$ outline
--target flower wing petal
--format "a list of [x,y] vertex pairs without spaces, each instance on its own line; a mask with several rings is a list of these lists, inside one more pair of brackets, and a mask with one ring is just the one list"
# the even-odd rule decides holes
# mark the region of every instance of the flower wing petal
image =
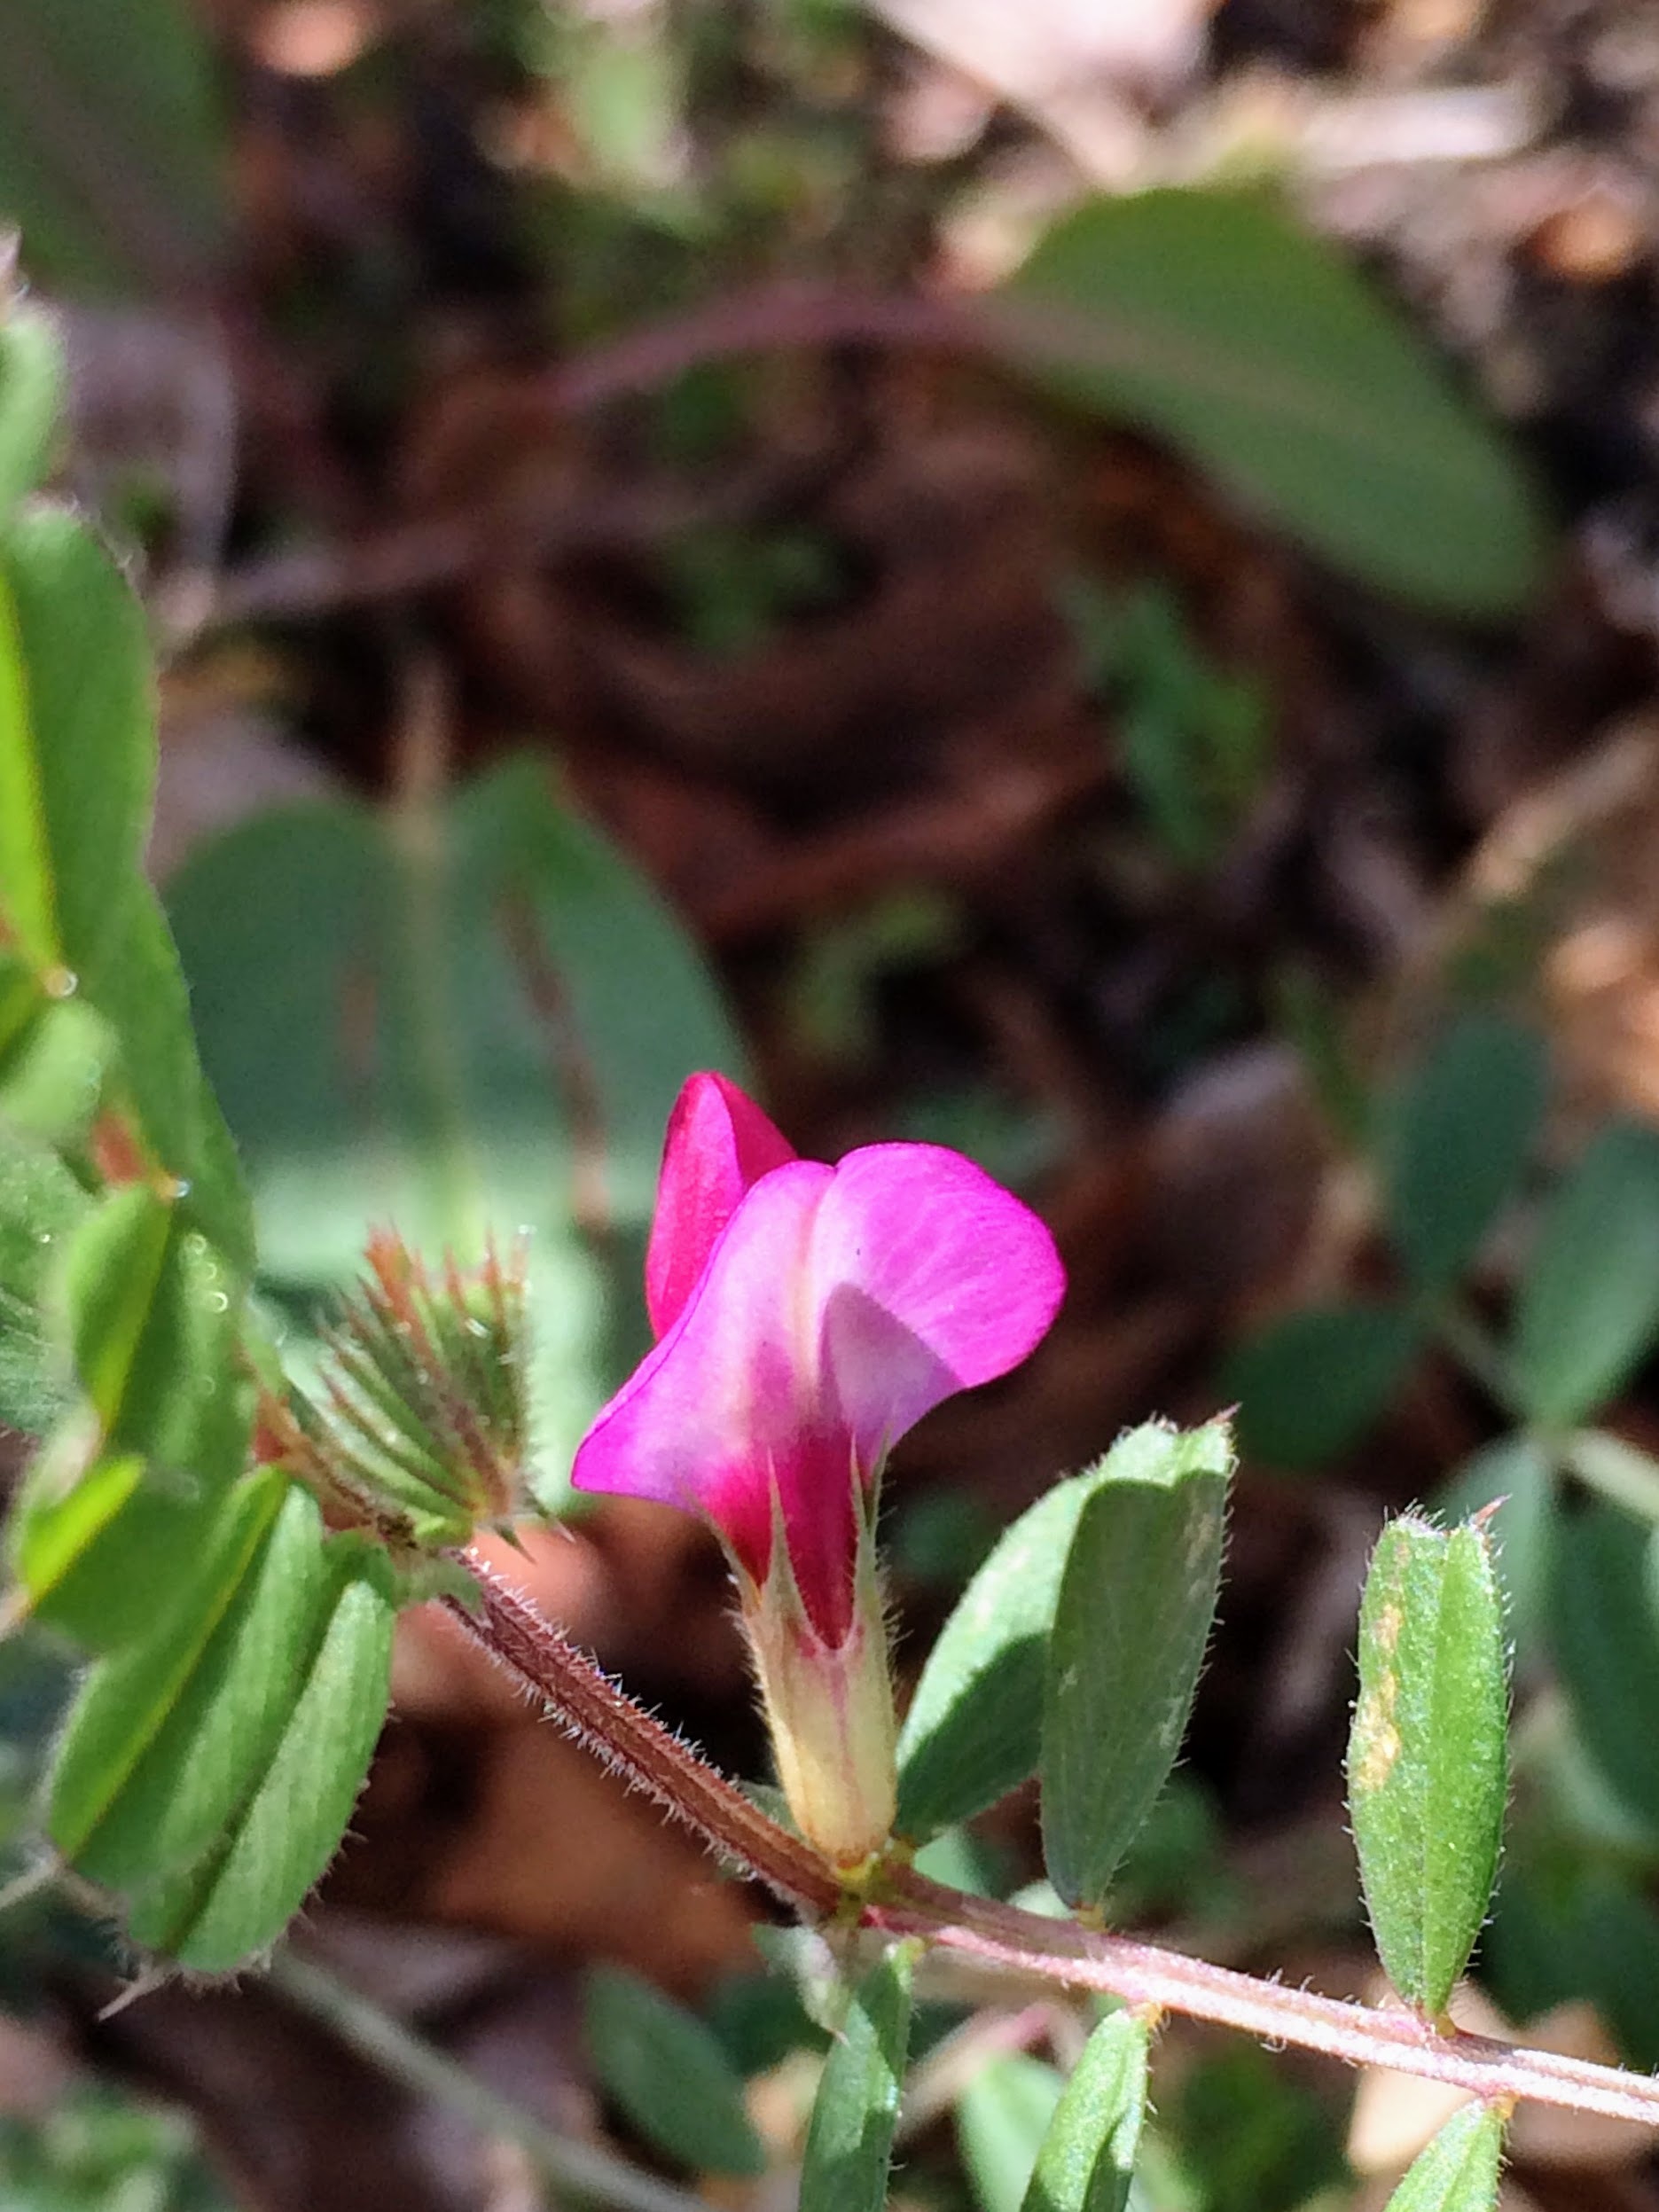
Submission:
[[669,1122],[655,1208],[646,1261],[646,1293],[648,1313],[656,1336],[665,1335],[685,1307],[720,1235],[748,1188],[768,1171],[797,1157],[786,1138],[737,1085],[716,1071],[693,1075],[683,1087]]
[[866,1468],[930,1409],[955,1391],[995,1379],[1021,1362],[1047,1332],[1064,1293],[1064,1270],[1048,1229],[1032,1211],[972,1163],[943,1147],[891,1143],[847,1154],[815,1215],[809,1260],[824,1396],[836,1406]]

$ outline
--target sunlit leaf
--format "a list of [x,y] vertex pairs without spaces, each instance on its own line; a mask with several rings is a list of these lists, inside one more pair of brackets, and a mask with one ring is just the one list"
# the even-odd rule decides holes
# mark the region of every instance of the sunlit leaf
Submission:
[[900,1741],[899,1833],[920,1838],[982,1810],[1036,1771],[1040,1752],[1043,1684],[1048,1642],[1068,1551],[1085,1502],[1105,1481],[1133,1480],[1167,1463],[1173,1431],[1154,1422],[1129,1432],[1092,1469],[1058,1483],[1006,1530],[972,1581],[932,1649],[904,1722]]
[[317,1635],[317,1612],[326,1588],[323,1528],[309,1496],[268,1473],[245,1484],[222,1511],[196,1559],[178,1561],[179,1599],[162,1614],[160,1632],[107,1658],[86,1677],[53,1763],[47,1829],[57,1849],[87,1877],[114,1888],[138,1886],[189,1866],[230,1826],[243,1799],[264,1775],[296,1700]]
[[1217,1599],[1233,1454],[1227,1426],[1220,1422],[1191,1433],[1167,1432],[1161,1464],[1144,1466],[1132,1476],[1102,1481],[1085,1503],[1068,1551],[1049,1644],[1043,1699],[1042,1813],[1045,1856],[1050,1880],[1068,1904],[1099,1907],[1133,1837],[1146,1817],[1174,1763],[1189,1715]]
[[362,1786],[387,1707],[392,1628],[395,1608],[392,1568],[384,1553],[353,1536],[334,1537],[326,1547],[327,1591],[315,1617],[317,1637],[274,1754],[223,1839],[186,1872],[140,1894],[127,1923],[136,1942],[205,1973],[230,1971],[269,1946],[300,1907],[333,1858]]
[[1429,2016],[1439,2016],[1466,1965],[1488,1910],[1500,1845],[1507,1783],[1507,1681],[1500,1602],[1488,1539],[1474,1523],[1447,1532],[1409,1517],[1389,1523],[1380,1537],[1366,1584],[1359,1634],[1359,1688],[1347,1759],[1350,1815],[1371,1922],[1384,1966],[1401,1997]]

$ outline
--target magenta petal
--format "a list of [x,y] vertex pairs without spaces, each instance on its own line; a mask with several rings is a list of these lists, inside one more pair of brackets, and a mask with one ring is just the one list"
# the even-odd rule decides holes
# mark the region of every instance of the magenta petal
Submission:
[[682,1311],[719,1236],[747,1189],[763,1175],[797,1155],[765,1114],[731,1080],[714,1071],[693,1075],[684,1085],[669,1122],[656,1204],[646,1262],[646,1296],[653,1332],[664,1336]]
[[577,1453],[572,1480],[576,1488],[653,1498],[701,1513],[712,1520],[752,1582],[763,1583],[770,1562],[775,1489],[801,1594],[825,1640],[838,1643],[849,1625],[855,1527],[851,1439],[826,1419],[817,1381],[812,1311],[802,1301],[813,1223],[834,1172],[825,1165],[796,1161],[778,1168],[748,1191],[674,1326],[599,1416]]
[[968,1161],[936,1145],[892,1144],[868,1147],[844,1157],[816,1215],[809,1258],[812,1301],[819,1314],[819,1359],[824,1387],[867,1466],[946,1395],[1003,1375],[1024,1359],[1048,1330],[1064,1293],[1065,1275],[1051,1234],[1035,1214]]

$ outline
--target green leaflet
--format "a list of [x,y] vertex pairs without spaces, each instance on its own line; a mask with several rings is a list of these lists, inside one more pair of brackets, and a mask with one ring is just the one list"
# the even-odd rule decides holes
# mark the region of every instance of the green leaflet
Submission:
[[755,2176],[765,2169],[765,2153],[744,2108],[744,2083],[709,2027],[637,1974],[617,1968],[599,1968],[588,1977],[584,2017],[586,2041],[599,2082],[638,2130],[661,2151],[695,2171]]
[[912,1985],[918,1945],[900,1944],[889,1950],[851,1989],[845,2017],[826,2061],[811,2116],[803,2158],[798,2212],[879,2212],[887,2201],[891,2152],[908,2056]]
[[1094,1466],[1056,1485],[1006,1530],[971,1582],[929,1654],[901,1733],[898,1832],[918,1839],[976,1814],[1023,1781],[1036,1770],[1040,1754],[1044,1669],[1066,1556],[1084,1506],[1102,1482],[1135,1479],[1165,1463],[1174,1431],[1154,1422],[1126,1433]]
[[1496,2212],[1506,2117],[1499,2109],[1472,2102],[1457,2109],[1420,2153],[1389,2199],[1386,2212]]
[[395,1598],[393,1571],[384,1553],[354,1536],[332,1538],[325,1550],[325,1583],[313,1648],[271,1757],[223,1838],[192,1867],[160,1880],[134,1899],[127,1924],[135,1941],[201,1972],[228,1972],[269,1947],[296,1912],[335,1853],[364,1780],[387,1711]]
[[1065,2088],[1041,2146],[1021,2212],[1125,2212],[1147,2102],[1151,2031],[1146,2021],[1127,2010],[1111,2013],[1095,2028]]
[[1050,1880],[1068,1904],[1099,1908],[1121,1860],[1167,1779],[1186,1728],[1217,1599],[1233,1448],[1225,1423],[1186,1434],[1165,1433],[1161,1454],[1128,1476],[1100,1482],[1085,1504],[1068,1554],[1049,1645],[1044,1690],[1042,1755],[1044,1849]]
[[1382,1963],[1401,1997],[1430,2017],[1439,2016],[1465,1966],[1488,1909],[1499,1856],[1506,1792],[1507,1684],[1500,1600],[1487,1537],[1474,1523],[1446,1532],[1409,1517],[1385,1527],[1373,1555],[1362,1604],[1359,1642],[1359,1690],[1348,1754],[1350,1809],[1367,1905]]
[[192,1864],[213,1845],[269,1765],[297,1698],[319,1633],[318,1610],[329,1592],[322,1526],[317,1505],[308,1494],[269,1472],[244,1483],[218,1515],[206,1555],[157,1636],[123,1648],[92,1670],[76,1699],[53,1765],[47,1830],[63,1856],[90,1879],[113,1888],[137,1888]]

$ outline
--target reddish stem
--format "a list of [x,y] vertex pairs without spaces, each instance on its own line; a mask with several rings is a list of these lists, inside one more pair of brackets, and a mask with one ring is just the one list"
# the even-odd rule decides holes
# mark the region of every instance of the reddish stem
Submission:
[[630,1698],[472,1549],[463,1556],[481,1592],[477,1612],[453,1597],[442,1601],[454,1619],[596,1755],[688,1824],[711,1849],[813,1917],[855,1909],[859,1925],[898,1936],[914,1936],[998,1974],[1109,1994],[1129,2004],[1231,2026],[1262,2039],[1436,2080],[1492,2102],[1524,2099],[1659,2127],[1659,2080],[1434,2025],[1407,2012],[1349,2002],[1255,1978],[1162,1949],[948,1889],[898,1864],[887,1868],[868,1895],[856,1900],[810,1847],[768,1818],[734,1786]]

